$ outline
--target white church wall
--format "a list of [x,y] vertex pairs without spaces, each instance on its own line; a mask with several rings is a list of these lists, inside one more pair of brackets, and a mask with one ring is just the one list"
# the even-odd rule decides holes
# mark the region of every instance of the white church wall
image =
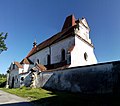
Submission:
[[37,59],[39,59],[39,63],[45,65],[47,65],[47,61],[45,60],[47,60],[47,56],[49,53],[49,47],[46,48],[42,50],[41,50],[28,58],[34,63],[38,62],[37,61]]
[[24,72],[28,72],[29,66],[29,64],[23,64]]
[[[70,37],[68,38],[67,38],[56,43],[52,45],[51,46],[51,62],[52,64],[56,63],[61,62],[61,52],[63,48],[65,50],[65,54],[67,54],[69,48],[73,46],[74,46],[75,40],[75,38],[74,37]],[[65,58],[66,60],[66,55]]]
[[[97,62],[97,60],[94,54],[94,48],[88,45],[88,44],[81,40],[76,36],[75,37],[75,46],[72,52],[71,53],[71,65],[69,67],[81,66],[85,65],[96,64]],[[87,58],[85,61],[84,53],[87,53]]]
[[17,69],[19,70],[19,74],[24,72],[24,69],[22,68]]

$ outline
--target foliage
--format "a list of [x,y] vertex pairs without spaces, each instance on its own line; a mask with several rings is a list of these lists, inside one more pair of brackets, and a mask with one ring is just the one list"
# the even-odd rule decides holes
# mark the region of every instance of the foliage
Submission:
[[6,83],[6,74],[0,74],[0,87],[5,87]]
[[6,83],[6,78],[2,78],[4,77],[0,78],[0,87],[5,87]]
[[8,33],[4,34],[3,32],[1,33],[0,34],[0,51],[3,52],[1,51],[6,51],[7,49],[5,42],[6,37],[7,39]]
[[0,78],[6,78],[6,74],[0,74]]

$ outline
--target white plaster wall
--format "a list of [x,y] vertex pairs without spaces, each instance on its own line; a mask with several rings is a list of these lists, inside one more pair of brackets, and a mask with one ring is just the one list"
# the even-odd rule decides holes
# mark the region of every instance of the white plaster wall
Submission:
[[89,29],[88,29],[80,23],[79,24],[79,28],[80,29],[76,28],[75,32],[78,36],[79,34],[80,36],[81,37],[90,43],[91,43],[91,39],[89,37]]
[[[90,46],[86,43],[80,39],[76,36],[75,37],[75,46],[72,52],[71,53],[71,65],[69,67],[81,66],[85,65],[96,64],[97,62],[97,60],[94,53],[94,48]],[[88,56],[87,61],[84,59],[84,53],[86,52]]]
[[39,60],[39,62],[44,65],[47,65],[47,56],[49,53],[49,47],[46,48],[42,50],[41,50],[28,58],[34,63],[36,63],[38,58]]
[[29,66],[31,65],[27,64],[23,64],[24,72],[28,72]]
[[23,68],[19,68],[19,74],[24,72],[24,69]]
[[[67,38],[52,45],[51,46],[51,62],[52,64],[56,63],[61,62],[61,50],[64,49],[65,49],[65,53],[67,54],[68,49],[73,46],[74,46],[75,42],[75,38],[74,37],[70,37],[68,38]],[[66,58],[66,57],[65,56],[65,58]]]

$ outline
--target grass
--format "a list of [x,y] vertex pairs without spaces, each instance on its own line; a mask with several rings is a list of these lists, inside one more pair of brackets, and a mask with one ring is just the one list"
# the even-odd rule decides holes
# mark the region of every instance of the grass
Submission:
[[51,95],[50,93],[52,92],[43,89],[33,88],[29,88],[23,87],[21,88],[12,89],[0,88],[0,89],[4,91],[9,93],[14,94],[21,97],[28,98],[30,100],[37,100],[43,98],[54,96],[56,95]]
[[118,96],[118,97],[111,94],[103,94],[105,95],[98,94],[100,95],[92,94],[93,95],[89,94],[78,94],[74,93],[58,92],[53,92],[42,89],[34,88],[31,89],[31,88],[22,87],[24,88],[8,89],[4,88],[0,88],[1,90],[17,95],[22,97],[27,98],[33,103],[38,105],[39,106],[69,106],[67,105],[72,106],[112,106],[110,105],[118,106],[118,103],[120,106],[120,102],[119,100],[120,96]]

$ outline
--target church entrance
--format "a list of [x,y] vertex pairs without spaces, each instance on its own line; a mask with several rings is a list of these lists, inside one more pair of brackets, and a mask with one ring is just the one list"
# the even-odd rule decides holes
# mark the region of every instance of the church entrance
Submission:
[[11,88],[14,88],[14,76],[12,79],[12,83]]

